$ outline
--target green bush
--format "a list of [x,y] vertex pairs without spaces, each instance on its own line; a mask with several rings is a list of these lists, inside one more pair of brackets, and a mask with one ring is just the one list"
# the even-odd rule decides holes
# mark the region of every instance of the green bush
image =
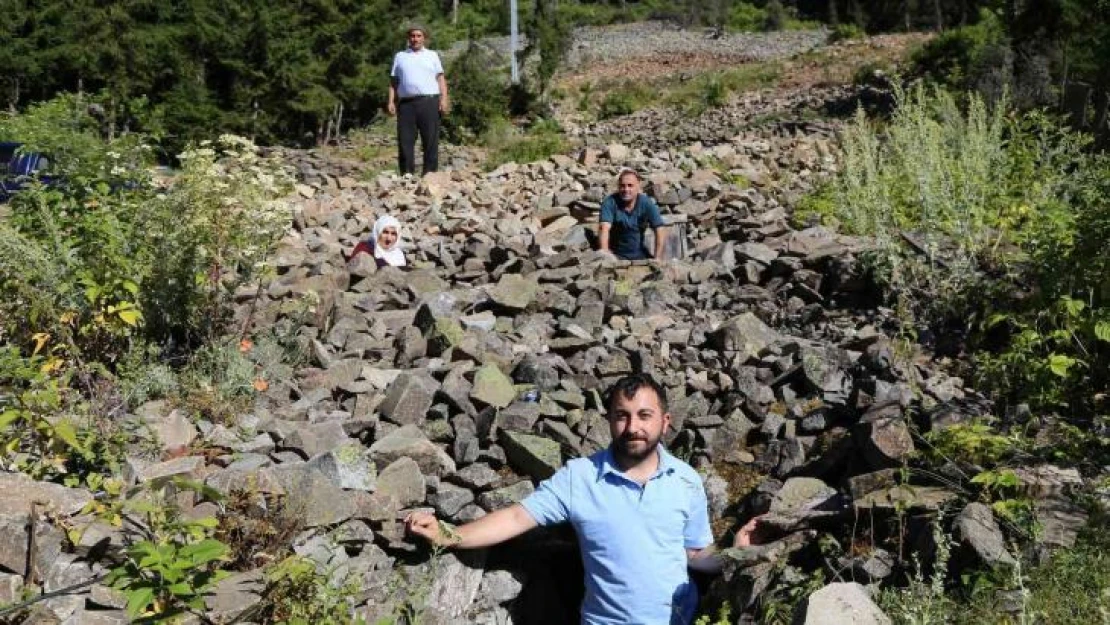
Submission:
[[102,363],[110,372],[138,340],[161,346],[171,340],[183,346],[220,333],[236,289],[264,272],[267,257],[292,216],[282,198],[292,189],[291,178],[275,159],[261,157],[250,142],[230,135],[181,154],[181,167],[172,183],[160,188],[152,182],[148,167],[150,149],[139,135],[103,142],[91,129],[70,96],[5,120],[5,126],[56,158],[57,173],[66,183],[57,187],[33,187],[18,194],[10,203],[11,216],[0,223],[0,339],[28,351],[35,341],[53,357],[68,365]]
[[598,118],[603,119],[609,119],[633,113],[654,101],[655,94],[646,86],[626,85],[625,86],[609,92],[603,97],[598,112]]
[[205,597],[219,581],[231,574],[221,568],[228,555],[227,545],[211,537],[217,523],[215,518],[187,519],[168,496],[171,486],[176,490],[198,490],[211,497],[216,495],[205,487],[180,480],[173,482],[164,480],[155,486],[154,498],[133,496],[125,504],[125,509],[142,519],[142,524],[134,524],[140,534],[138,540],[130,541],[123,551],[123,561],[110,572],[104,583],[121,592],[127,599],[126,611],[132,620],[142,617],[143,622],[170,623],[186,613],[201,613],[205,608]]
[[993,49],[1006,44],[1006,35],[1001,20],[990,11],[982,11],[977,23],[944,31],[915,50],[911,56],[911,75],[922,76],[935,83],[960,91],[975,87],[988,73],[1001,69],[993,66],[999,60]]
[[863,28],[854,23],[839,23],[830,32],[828,41],[832,43],[840,41],[864,39],[867,35]]
[[1104,390],[1110,386],[1110,204],[1110,159],[1086,153],[1088,138],[1068,132],[1041,112],[1012,113],[1004,101],[992,109],[972,94],[962,109],[948,92],[918,86],[910,93],[897,93],[898,107],[890,121],[872,125],[861,115],[843,133],[844,160],[841,172],[828,189],[802,203],[799,219],[815,213],[845,230],[874,237],[877,247],[871,263],[911,328],[929,327],[938,337],[955,337],[952,347],[974,353],[974,361],[966,373],[979,387],[992,392],[1001,411],[1022,402],[1035,412],[1060,414],[1057,434],[1045,433],[1046,440],[1059,440],[1056,449],[1037,450],[1048,460],[1095,467],[1109,451],[1097,434],[1110,423],[1110,403]]
[[444,132],[446,137],[457,142],[471,140],[485,133],[500,120],[505,119],[509,110],[508,76],[501,61],[489,51],[472,42],[464,53],[454,61],[448,71],[452,85],[451,93],[452,109],[449,115],[444,117]]
[[484,141],[489,151],[485,164],[486,168],[491,169],[508,162],[526,163],[544,160],[555,154],[567,152],[568,145],[558,125],[552,119],[536,123],[527,132],[521,133],[507,123],[487,135]]
[[268,568],[265,577],[267,585],[262,606],[263,622],[297,625],[307,625],[313,623],[326,623],[330,625],[351,625],[361,622],[353,614],[351,599],[359,594],[363,582],[358,575],[348,574],[338,583],[331,578],[335,570],[329,570],[304,557],[292,555]]
[[921,85],[908,93],[897,93],[898,108],[882,134],[861,113],[843,135],[844,167],[835,185],[836,217],[847,230],[876,237],[893,292],[908,299],[923,322],[959,318],[969,312],[968,297],[983,287],[986,272],[1012,267],[1024,255],[1058,247],[1072,218],[1066,203],[1074,179],[1069,173],[1081,159],[1080,145],[1056,129],[1046,118],[1008,118],[1004,104],[990,109],[974,95],[963,112],[951,95],[938,89],[930,93]]
[[735,32],[757,32],[763,30],[767,22],[767,13],[762,9],[748,2],[736,2],[730,8],[728,13],[727,26],[728,30]]
[[770,0],[766,5],[764,9],[765,16],[762,29],[766,31],[777,31],[784,30],[787,26],[788,21],[790,17],[786,9],[780,0]]

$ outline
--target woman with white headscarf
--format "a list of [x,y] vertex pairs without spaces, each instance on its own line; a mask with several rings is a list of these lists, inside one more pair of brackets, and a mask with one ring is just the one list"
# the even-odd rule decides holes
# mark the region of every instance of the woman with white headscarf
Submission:
[[405,266],[407,262],[400,244],[400,237],[401,223],[395,218],[388,215],[383,215],[376,220],[373,227],[372,238],[360,242],[353,251],[350,258],[354,258],[359,252],[366,252],[373,256],[378,267],[389,266]]

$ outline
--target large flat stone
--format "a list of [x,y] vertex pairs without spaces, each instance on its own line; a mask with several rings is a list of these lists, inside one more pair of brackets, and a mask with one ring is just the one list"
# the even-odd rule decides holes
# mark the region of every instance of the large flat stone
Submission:
[[770,345],[780,340],[781,336],[752,313],[745,313],[727,320],[711,334],[710,339],[715,346],[723,351],[738,352],[746,358],[754,358]]
[[377,441],[370,448],[371,457],[380,469],[401,457],[410,457],[418,464],[425,475],[442,476],[455,472],[455,464],[452,458],[442,449],[430,441],[416,425],[405,425]]
[[400,457],[382,470],[377,480],[378,494],[395,498],[402,507],[418,504],[424,502],[426,487],[426,481],[421,469],[413,459],[406,457]]
[[830,584],[815,592],[808,597],[795,622],[801,625],[888,625],[893,622],[875,603],[864,586],[854,582]]
[[20,473],[0,473],[0,516],[16,516],[29,514],[31,501],[41,502],[46,508],[67,516],[80,512],[94,498],[86,489],[70,488],[55,484],[36,481]]
[[435,383],[424,376],[408,373],[398,375],[390,385],[385,399],[378,409],[383,418],[400,425],[414,424],[419,425],[425,422],[428,409],[432,406],[435,393]]
[[305,464],[275,467],[272,471],[273,476],[286,492],[285,508],[286,512],[301,520],[306,527],[315,527],[340,523],[354,516],[357,510],[354,500],[318,469]]
[[562,458],[559,444],[553,440],[539,436],[506,430],[501,430],[500,435],[500,440],[510,463],[513,467],[527,475],[539,480],[550,478],[562,465]]
[[470,398],[496,408],[503,408],[508,406],[516,399],[516,392],[511,379],[507,376],[495,365],[489,364],[479,368],[474,377],[473,387],[470,393]]

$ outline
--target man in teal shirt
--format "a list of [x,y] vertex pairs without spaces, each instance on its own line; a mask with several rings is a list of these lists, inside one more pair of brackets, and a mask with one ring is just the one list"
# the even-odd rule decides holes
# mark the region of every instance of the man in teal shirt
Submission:
[[[608,251],[625,260],[637,260],[662,257],[664,237],[662,229],[666,226],[657,205],[651,198],[641,192],[641,178],[637,172],[626,168],[618,175],[618,192],[607,197],[600,207],[599,251]],[[654,254],[649,255],[644,243],[644,231],[650,226],[655,234]]]
[[[698,602],[697,591],[688,574],[688,569],[716,573],[722,564],[714,554],[703,481],[693,468],[668,453],[660,443],[671,421],[663,391],[650,376],[642,374],[622,378],[607,392],[606,401],[612,446],[589,457],[572,460],[523,501],[457,528],[454,535],[445,535],[433,514],[417,513],[405,520],[408,531],[442,547],[481,548],[502,542],[538,526],[569,522],[577,532],[586,575],[586,593],[582,606],[582,623],[589,625],[645,624],[687,625],[692,621]],[[750,546],[757,521],[752,519],[737,533],[734,546]]]

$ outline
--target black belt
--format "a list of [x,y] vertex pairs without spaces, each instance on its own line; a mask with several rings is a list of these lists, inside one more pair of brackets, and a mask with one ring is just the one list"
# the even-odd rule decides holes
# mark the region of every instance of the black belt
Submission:
[[404,103],[419,100],[433,98],[438,98],[441,96],[438,94],[428,94],[424,95],[419,95],[415,96],[403,97],[399,99],[399,103]]

